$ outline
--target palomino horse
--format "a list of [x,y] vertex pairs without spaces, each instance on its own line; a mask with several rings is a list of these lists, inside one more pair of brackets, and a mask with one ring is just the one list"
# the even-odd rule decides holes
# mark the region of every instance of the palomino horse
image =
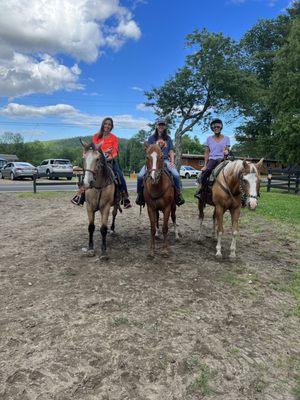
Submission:
[[154,257],[155,243],[156,227],[158,227],[158,219],[159,211],[163,211],[163,254],[166,258],[168,255],[168,244],[167,240],[168,230],[168,224],[170,213],[173,222],[175,233],[175,238],[179,239],[176,223],[176,206],[174,198],[175,196],[175,190],[171,180],[167,173],[164,170],[164,163],[163,154],[160,147],[155,144],[148,146],[147,150],[146,161],[147,171],[144,184],[144,197],[146,203],[151,226],[151,237],[150,256]]
[[109,216],[110,208],[114,206],[111,230],[114,231],[116,214],[119,207],[119,204],[115,200],[115,189],[114,176],[100,147],[98,147],[93,143],[88,144],[82,141],[81,142],[84,149],[83,155],[84,173],[83,186],[85,190],[86,205],[89,223],[88,229],[89,233],[89,246],[88,255],[92,256],[95,254],[94,249],[93,235],[95,228],[94,219],[95,221],[95,212],[99,210],[101,214],[101,224],[100,231],[102,236],[101,259],[108,259],[106,248],[107,225]]
[[236,258],[236,239],[238,232],[238,222],[243,198],[249,208],[254,211],[258,204],[258,196],[260,184],[259,177],[259,171],[262,164],[263,158],[257,164],[253,164],[240,160],[229,162],[218,175],[212,187],[212,196],[205,199],[199,199],[198,206],[199,211],[200,227],[201,228],[204,216],[203,211],[206,202],[215,207],[213,216],[214,230],[215,232],[215,221],[217,224],[217,237],[216,256],[222,258],[221,247],[221,240],[223,232],[223,216],[225,211],[229,210],[231,214],[232,230],[233,237],[230,248],[230,258]]

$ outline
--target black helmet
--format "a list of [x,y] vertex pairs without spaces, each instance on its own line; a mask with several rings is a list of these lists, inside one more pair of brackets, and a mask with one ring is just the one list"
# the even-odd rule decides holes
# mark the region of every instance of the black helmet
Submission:
[[217,118],[215,119],[213,119],[210,123],[210,128],[213,124],[217,123],[221,124],[223,128],[223,124],[222,120],[221,120]]

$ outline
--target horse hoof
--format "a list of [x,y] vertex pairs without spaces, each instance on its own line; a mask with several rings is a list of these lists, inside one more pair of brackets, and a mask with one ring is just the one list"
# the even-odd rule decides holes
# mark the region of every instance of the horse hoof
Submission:
[[236,258],[236,254],[230,254],[229,256],[230,260],[235,260]]
[[99,258],[101,261],[105,261],[109,260],[109,256],[107,254],[103,254],[99,256]]
[[222,254],[220,253],[216,253],[216,258],[218,259],[222,259]]
[[95,252],[94,249],[89,249],[88,251],[87,249],[86,255],[89,257],[94,257],[95,256]]
[[169,253],[164,252],[163,255],[164,258],[169,258]]
[[147,259],[152,260],[154,259],[154,254],[149,253],[148,255],[147,253]]

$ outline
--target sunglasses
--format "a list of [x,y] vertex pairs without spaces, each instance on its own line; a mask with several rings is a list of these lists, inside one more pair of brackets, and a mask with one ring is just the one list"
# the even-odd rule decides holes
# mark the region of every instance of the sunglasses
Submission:
[[222,129],[222,125],[213,125],[212,127],[213,131],[215,129]]

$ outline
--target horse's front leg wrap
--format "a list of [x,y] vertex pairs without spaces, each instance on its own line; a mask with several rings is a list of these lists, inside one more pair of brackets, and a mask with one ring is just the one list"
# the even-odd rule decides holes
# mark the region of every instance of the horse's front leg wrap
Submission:
[[95,226],[92,222],[91,225],[90,223],[88,227],[89,235],[89,250],[92,250],[94,248],[93,241],[93,236],[95,228]]
[[100,230],[102,237],[102,253],[105,253],[106,251],[106,241],[107,231],[108,229],[106,225],[102,225],[100,229]]

